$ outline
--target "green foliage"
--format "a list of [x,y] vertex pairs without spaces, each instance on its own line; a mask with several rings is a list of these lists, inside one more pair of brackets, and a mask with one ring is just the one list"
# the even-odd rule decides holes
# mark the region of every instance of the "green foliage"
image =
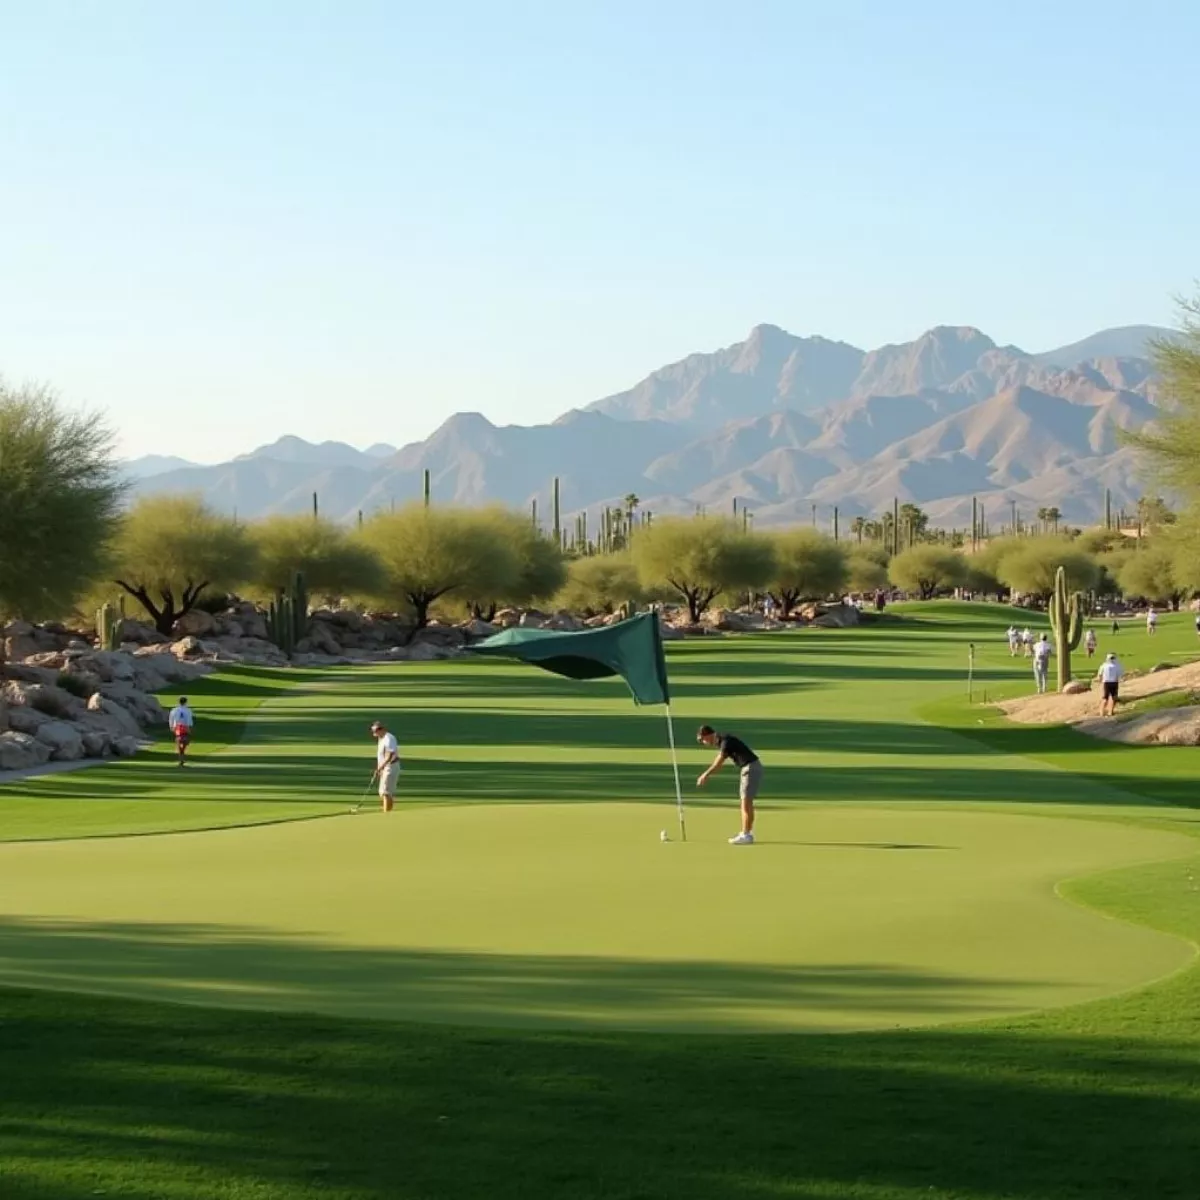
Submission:
[[804,599],[819,599],[843,591],[849,578],[848,557],[844,547],[813,528],[797,527],[771,536],[774,552],[774,569],[768,589],[779,603],[783,616],[788,616],[797,603]]
[[1144,532],[1154,532],[1166,526],[1176,524],[1177,516],[1166,504],[1161,496],[1141,496],[1137,502],[1136,509],[1137,520]]
[[251,535],[258,551],[254,582],[263,595],[271,595],[291,586],[296,573],[303,573],[309,588],[332,604],[347,597],[374,594],[380,590],[383,574],[379,560],[370,547],[352,536],[349,531],[331,521],[303,515],[269,517],[251,527]]
[[953,550],[934,544],[914,545],[897,555],[888,564],[888,577],[895,586],[910,592],[918,592],[921,599],[929,599],[937,593],[960,585],[966,577],[967,571],[963,556]]
[[927,530],[929,519],[927,514],[917,505],[909,502],[899,505],[898,511],[899,531],[902,546],[922,539]]
[[873,592],[888,585],[888,576],[886,562],[879,561],[879,555],[871,552],[883,549],[865,544],[853,549],[847,557],[847,586],[853,592],[860,593]]
[[1190,513],[1163,535],[1163,544],[1170,553],[1172,560],[1172,576],[1181,596],[1200,594],[1200,514]]
[[113,581],[141,604],[161,634],[169,635],[176,621],[192,609],[206,588],[231,589],[255,576],[256,549],[246,527],[209,509],[199,497],[166,495],[141,498],[123,518],[114,548]]
[[1175,575],[1176,555],[1167,544],[1156,544],[1147,546],[1127,555],[1117,576],[1122,592],[1127,596],[1144,598],[1152,601],[1175,602],[1187,589],[1179,583]]
[[1119,579],[1121,570],[1134,552],[1130,547],[1128,539],[1122,537],[1120,544],[1113,550],[1097,555],[1098,574],[1093,587],[1097,595],[1116,596],[1122,594]]
[[1060,691],[1071,679],[1070,655],[1079,645],[1083,635],[1083,607],[1081,594],[1077,591],[1069,593],[1065,569],[1061,566],[1056,569],[1053,593],[1049,605],[1049,618],[1055,641],[1058,686]]
[[380,512],[366,521],[356,536],[377,554],[383,573],[382,594],[392,600],[400,599],[412,612],[419,629],[428,623],[430,605],[444,596],[501,596],[520,586],[522,562],[512,546],[496,536],[495,524],[478,511],[440,506],[425,507],[420,503],[392,512]]
[[1168,403],[1161,406],[1153,429],[1122,433],[1123,440],[1142,451],[1168,490],[1181,493],[1192,507],[1200,506],[1200,296],[1181,304],[1181,334],[1177,337],[1154,343],[1153,356],[1162,379],[1162,392]]
[[886,568],[892,554],[883,542],[873,542],[854,547],[853,554],[882,566]]
[[122,491],[112,453],[112,435],[98,416],[65,412],[49,389],[38,387],[11,388],[0,383],[0,620],[17,617],[39,620],[64,615],[103,571],[109,543],[116,529]]
[[1078,549],[1076,544],[1060,536],[1001,538],[1003,544],[998,547],[990,562],[999,580],[1014,591],[1046,600],[1054,590],[1056,573],[1059,567],[1064,568],[1068,586],[1073,590],[1090,590],[1099,579],[1099,565],[1092,555]]
[[666,585],[686,603],[692,620],[697,621],[721,592],[762,589],[770,580],[775,566],[772,543],[766,537],[748,533],[732,521],[706,517],[657,521],[647,529],[640,530],[633,543],[633,558],[644,586],[655,587]]
[[980,554],[964,555],[964,573],[961,586],[978,595],[1000,595],[1004,590],[1004,586],[993,571],[982,560]]
[[1097,556],[1105,554],[1126,546],[1129,540],[1118,530],[1109,528],[1099,527],[1083,531],[1074,541],[1075,547],[1084,552]]
[[468,598],[473,616],[490,618],[499,605],[523,606],[550,600],[563,586],[567,578],[567,566],[563,555],[555,541],[534,528],[525,516],[506,509],[495,507],[477,513],[477,519],[498,543],[506,547],[515,557],[518,569],[499,591],[488,594],[469,587],[464,593]]
[[1061,511],[1057,506],[1045,506],[1037,509],[1037,517],[1044,530],[1058,533]]
[[573,560],[568,566],[567,579],[555,600],[558,606],[571,611],[588,614],[613,613],[626,602],[641,603],[646,596],[633,561],[627,552],[609,555],[596,555]]

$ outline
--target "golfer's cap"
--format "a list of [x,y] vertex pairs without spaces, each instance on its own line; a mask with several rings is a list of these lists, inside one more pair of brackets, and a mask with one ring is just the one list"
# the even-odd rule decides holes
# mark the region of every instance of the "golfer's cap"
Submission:
[[371,723],[370,727],[370,731],[373,732],[379,731],[384,729],[383,723],[377,720]]
[[1116,656],[1115,652],[1110,652],[1105,656],[1109,660],[1115,660],[1117,656]]

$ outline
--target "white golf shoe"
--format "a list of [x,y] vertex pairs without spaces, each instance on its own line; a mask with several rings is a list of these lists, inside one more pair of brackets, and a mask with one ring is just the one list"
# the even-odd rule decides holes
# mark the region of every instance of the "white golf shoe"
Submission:
[[750,845],[754,844],[754,837],[752,833],[747,833],[743,832],[727,840],[732,845]]

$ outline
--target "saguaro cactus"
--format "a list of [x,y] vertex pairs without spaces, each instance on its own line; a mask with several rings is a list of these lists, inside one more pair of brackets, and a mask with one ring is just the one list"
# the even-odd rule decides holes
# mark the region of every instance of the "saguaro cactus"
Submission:
[[1056,570],[1054,590],[1051,597],[1049,616],[1055,639],[1058,685],[1060,692],[1071,679],[1070,657],[1072,651],[1079,646],[1083,632],[1083,618],[1080,592],[1068,594],[1065,571],[1060,565]]
[[269,605],[267,616],[268,633],[270,638],[286,655],[291,656],[297,642],[306,636],[307,630],[309,598],[303,573],[297,572],[294,577],[291,589],[287,591],[281,589],[277,591],[275,600]]
[[109,602],[105,602],[97,611],[96,618],[96,631],[99,648],[103,650],[113,651],[119,649],[121,626],[124,613]]

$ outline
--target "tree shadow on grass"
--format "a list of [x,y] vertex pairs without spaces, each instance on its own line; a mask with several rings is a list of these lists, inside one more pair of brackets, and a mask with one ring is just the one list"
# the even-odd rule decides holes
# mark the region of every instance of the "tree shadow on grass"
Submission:
[[[886,1200],[929,1194],[943,1200],[1194,1200],[1199,1073],[1194,1041],[1153,1040],[1153,1028],[1116,1035],[1016,1028],[823,1036],[723,1038],[624,1034],[539,1034],[191,1008],[41,992],[0,990],[0,1119],[6,1156],[0,1169],[6,1200],[83,1200],[103,1191],[135,1200],[205,1200],[222,1193],[307,1200],[333,1195],[365,1200],[521,1200],[544,1196],[564,1200],[767,1200],[860,1195]],[[79,927],[43,949],[44,965],[70,971],[78,954],[113,959],[113,972],[154,970],[207,932]],[[487,992],[486,963],[458,970],[416,965],[435,974],[434,993],[471,1010]],[[825,994],[867,994],[888,980],[836,976],[811,982]],[[338,973],[322,949],[293,949],[315,987]],[[654,988],[664,1007],[691,996],[691,983],[668,974]],[[714,975],[697,990],[717,998],[737,982]],[[2,936],[53,942],[54,934],[9,926]]]
[[[757,716],[731,726],[765,757],[764,801],[1053,803],[1058,805],[1129,804],[1143,797],[1186,806],[1200,806],[1195,777],[1163,777],[1152,754],[1144,755],[1145,773],[1130,772],[1128,757],[1113,760],[1122,770],[1080,772],[1008,766],[1009,758],[977,756],[970,738],[931,725]],[[662,712],[590,713],[416,707],[383,714],[402,740],[402,794],[449,800],[563,801],[584,799],[657,800],[670,779]],[[376,708],[330,714],[297,712],[262,714],[255,723],[256,737],[230,753],[198,758],[190,772],[175,772],[166,746],[137,759],[92,770],[17,782],[4,788],[4,799],[129,800],[143,797],[168,803],[173,799],[236,804],[339,803],[360,790],[374,760],[363,711],[381,712]],[[711,752],[695,746],[691,726],[675,723],[686,783],[711,759]],[[846,756],[846,763],[781,762],[772,755],[810,751]],[[1016,737],[1022,730],[989,735],[1014,738],[1006,754],[1020,756],[1034,751]],[[731,769],[711,785],[720,793],[736,789],[736,775]],[[461,758],[444,757],[435,747],[461,744],[472,752]],[[519,750],[528,747],[531,757],[522,761]],[[898,760],[866,765],[870,758]],[[644,761],[627,761],[630,752]]]
[[[420,754],[423,747],[458,744],[464,747],[532,747],[556,749],[567,755],[581,748],[659,750],[667,740],[663,708],[603,712],[496,707],[435,707],[423,705],[381,712],[400,740],[403,755]],[[842,720],[780,715],[732,719],[727,726],[762,752],[815,750],[856,755],[958,755],[974,752],[970,742],[929,725],[882,721],[847,722]],[[302,711],[261,715],[255,725],[263,734],[237,750],[236,761],[245,762],[260,745],[269,756],[270,747],[299,748],[302,757],[319,756],[323,745],[362,745],[364,756],[372,756],[364,712],[380,711],[372,709],[310,716]],[[694,743],[698,721],[674,719],[681,752],[711,761],[712,753]],[[722,729],[728,724],[712,717]]]
[[[721,1033],[872,1023],[873,1014],[919,1022],[1027,1007],[1008,993],[1035,985],[866,964],[797,966],[552,955],[523,955],[344,946],[324,939],[241,926],[106,923],[0,918],[0,971],[8,983],[66,990],[117,992],[152,999],[471,1025],[546,1028],[632,1028]],[[998,985],[1009,998],[1001,1001],[993,992]]]

